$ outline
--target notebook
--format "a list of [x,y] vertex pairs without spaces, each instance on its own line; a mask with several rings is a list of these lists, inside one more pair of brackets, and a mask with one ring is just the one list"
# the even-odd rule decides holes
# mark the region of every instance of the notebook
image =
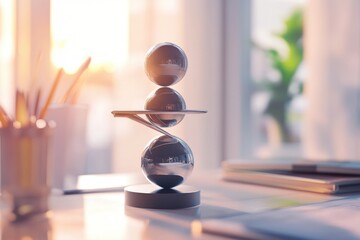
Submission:
[[227,160],[222,163],[222,168],[226,170],[283,170],[296,172],[317,173],[330,173],[350,175],[360,175],[360,161],[323,161],[305,160],[289,159],[267,160],[256,159],[244,160],[239,160],[235,159],[233,160]]
[[333,175],[329,174],[300,173],[284,170],[236,170],[238,171],[223,170],[221,176],[223,180],[232,181],[276,187],[298,190],[330,194],[336,194],[356,192],[360,192],[360,176]]
[[299,161],[288,159],[281,159],[274,161],[253,159],[255,160],[227,160],[222,163],[222,179],[230,181],[234,181],[285,188],[322,193],[333,194],[356,192],[360,191],[360,161],[309,161]]
[[274,210],[258,213],[245,214],[219,219],[208,219],[202,221],[202,232],[225,236],[233,238],[271,240],[275,239],[279,240],[284,239],[290,240],[295,239],[310,240],[346,239],[351,240],[360,239],[360,197],[354,197],[350,198],[346,198],[319,203],[290,208]]

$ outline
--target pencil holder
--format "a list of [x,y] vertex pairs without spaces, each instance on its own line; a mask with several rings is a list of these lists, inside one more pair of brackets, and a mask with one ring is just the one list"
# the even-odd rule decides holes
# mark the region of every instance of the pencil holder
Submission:
[[37,120],[25,126],[21,126],[17,121],[4,128],[0,128],[0,146],[1,168],[1,186],[2,200],[5,207],[4,213],[13,220],[19,220],[41,213],[45,213],[48,209],[48,197],[50,192],[51,182],[51,172],[53,152],[52,136],[55,125],[42,120]]
[[62,190],[67,187],[76,186],[78,177],[85,173],[86,155],[87,148],[86,135],[87,126],[88,106],[86,105],[72,104],[63,104],[55,105],[55,104],[49,107],[47,120],[56,122],[56,128],[54,131],[53,139],[54,145],[54,158],[53,167],[54,171],[52,177],[52,184],[53,188]]

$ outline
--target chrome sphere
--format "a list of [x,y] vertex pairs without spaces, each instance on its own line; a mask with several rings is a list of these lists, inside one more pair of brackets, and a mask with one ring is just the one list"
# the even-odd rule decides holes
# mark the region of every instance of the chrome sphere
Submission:
[[194,165],[194,160],[192,152],[188,145],[182,140],[176,137],[172,137],[164,135],[154,139],[148,144],[143,152],[141,160],[141,166],[144,174],[149,181],[163,188],[167,189],[172,188],[182,183],[192,172]]
[[161,43],[151,48],[146,55],[145,62],[145,71],[149,79],[155,83],[161,86],[169,86],[174,84],[181,80],[184,76],[186,72],[188,64],[187,58],[184,51],[178,46],[172,43],[164,42],[166,43]]
[[148,114],[146,115],[150,122],[160,127],[169,127],[174,126],[181,122],[186,114],[171,114],[171,111],[181,111],[186,109],[185,101],[181,95],[176,91],[167,87],[163,87],[158,89],[149,95],[146,100],[145,107],[146,110],[165,111],[170,112],[166,114]]

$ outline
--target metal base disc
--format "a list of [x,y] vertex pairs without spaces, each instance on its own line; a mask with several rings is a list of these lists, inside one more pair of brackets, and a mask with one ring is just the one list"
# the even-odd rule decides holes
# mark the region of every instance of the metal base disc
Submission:
[[130,186],[125,188],[125,204],[128,206],[140,208],[165,209],[176,209],[187,208],[196,206],[200,205],[200,191],[189,186],[182,185],[175,188],[169,189],[164,189],[151,184],[145,184],[143,185],[138,185]]

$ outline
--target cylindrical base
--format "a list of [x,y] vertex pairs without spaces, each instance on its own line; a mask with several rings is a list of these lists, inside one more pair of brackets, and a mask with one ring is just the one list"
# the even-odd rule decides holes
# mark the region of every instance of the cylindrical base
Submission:
[[164,209],[177,209],[193,207],[200,205],[200,191],[189,186],[182,185],[175,188],[169,189],[163,189],[151,184],[140,185],[130,186],[125,188],[125,204],[128,206],[141,208]]

